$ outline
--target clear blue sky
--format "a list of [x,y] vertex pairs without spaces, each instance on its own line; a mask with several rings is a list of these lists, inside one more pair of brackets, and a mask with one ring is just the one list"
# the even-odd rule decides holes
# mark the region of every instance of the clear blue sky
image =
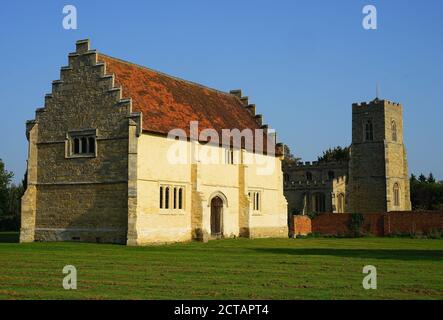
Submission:
[[[67,64],[67,53],[74,51],[76,39],[91,38],[93,49],[225,91],[241,88],[264,116],[265,122],[277,130],[279,140],[289,145],[295,154],[307,161],[314,160],[325,149],[331,146],[351,144],[351,103],[374,99],[376,83],[380,83],[382,97],[404,104],[405,138],[411,172],[431,172],[443,180],[443,1],[399,1],[394,0],[376,1],[277,1],[210,1],[206,0],[166,1],[71,1],[5,1],[0,4],[1,71],[0,82],[0,156],[20,180],[26,167],[27,142],[25,136],[25,120],[34,118],[35,108],[43,106],[44,95],[50,92],[52,80],[59,79],[59,68]],[[64,30],[62,26],[62,7],[67,4],[75,5],[78,11],[78,30]],[[365,4],[374,4],[378,11],[378,30],[364,30],[361,23],[363,18],[362,9]]]

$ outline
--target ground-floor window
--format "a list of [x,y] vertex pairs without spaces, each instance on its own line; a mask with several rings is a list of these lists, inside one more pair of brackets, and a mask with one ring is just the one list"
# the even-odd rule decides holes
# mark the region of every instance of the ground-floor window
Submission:
[[184,186],[165,185],[161,185],[159,189],[159,208],[162,209],[180,210],[184,209]]
[[248,194],[250,198],[252,203],[252,207],[254,211],[261,211],[261,192],[259,191],[250,191]]

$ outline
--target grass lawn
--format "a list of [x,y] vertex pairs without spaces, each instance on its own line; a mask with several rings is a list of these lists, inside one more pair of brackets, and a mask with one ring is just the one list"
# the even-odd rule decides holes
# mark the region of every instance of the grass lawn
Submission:
[[[24,244],[10,243],[18,239],[15,233],[1,233],[0,238],[0,282],[0,299],[443,299],[443,240],[392,238],[370,238],[348,239],[319,238],[301,239],[244,239],[212,241],[206,244],[196,242],[160,246],[130,247],[114,245],[76,243],[38,243]],[[78,290],[64,290],[62,286],[63,267],[69,264],[76,266],[78,274]],[[377,266],[378,278],[378,290],[365,290],[362,286],[364,264]]]

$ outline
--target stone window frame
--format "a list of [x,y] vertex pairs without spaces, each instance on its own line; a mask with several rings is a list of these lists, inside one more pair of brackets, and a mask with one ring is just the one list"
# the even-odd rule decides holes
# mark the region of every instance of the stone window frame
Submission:
[[395,119],[392,119],[391,122],[391,138],[393,142],[397,142],[398,140],[398,134],[397,125]]
[[252,208],[253,214],[258,215],[262,214],[262,196],[263,192],[261,190],[257,190],[255,189],[253,190],[249,190],[248,192],[248,196],[252,203]]
[[346,211],[346,196],[344,192],[338,192],[336,199],[336,212],[339,213],[345,213]]
[[160,213],[165,214],[184,214],[186,210],[186,186],[182,184],[161,183],[162,182],[158,184],[158,200],[159,198],[158,206]]
[[225,148],[225,155],[224,159],[225,164],[232,165],[236,164],[236,157],[234,148]]
[[393,184],[393,206],[398,207],[401,205],[401,192],[399,182],[398,184],[397,182]]
[[[82,158],[96,158],[98,154],[98,147],[97,143],[98,131],[97,129],[82,129],[78,130],[72,130],[68,131],[66,135],[65,146],[65,158],[69,159]],[[81,141],[86,138],[87,143],[86,152],[74,153],[75,143],[75,139],[79,139]],[[94,142],[93,152],[89,152],[91,148],[90,147],[90,142],[92,138]],[[82,148],[80,141],[79,148]]]
[[370,118],[371,119],[366,119],[363,124],[363,137],[364,141],[374,141],[374,124],[372,119]]
[[306,181],[310,181],[309,182],[313,181],[313,175],[311,171],[307,171],[305,174]]

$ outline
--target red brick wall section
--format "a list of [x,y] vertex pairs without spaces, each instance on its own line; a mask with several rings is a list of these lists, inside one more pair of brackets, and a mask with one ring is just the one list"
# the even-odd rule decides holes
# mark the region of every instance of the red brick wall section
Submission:
[[295,235],[306,235],[312,233],[311,223],[311,219],[307,216],[301,215],[298,215],[294,216],[292,233]]
[[[404,234],[409,233],[422,234],[426,234],[435,229],[443,230],[443,212],[392,212],[388,213],[372,213],[364,214],[364,221],[361,230],[362,234],[368,234],[379,236],[393,234]],[[294,228],[294,235],[303,235],[311,233],[318,233],[322,235],[346,235],[350,233],[349,226],[349,222],[352,214],[348,213],[341,214],[335,213],[325,213],[317,215],[312,221],[306,216],[294,216],[293,224]]]
[[348,233],[348,223],[350,215],[348,214],[334,214],[329,213],[325,214],[320,214],[315,217],[311,222],[312,226],[312,233],[318,233],[322,235],[344,235]]
[[384,225],[384,232],[386,235],[394,233],[406,233],[425,234],[429,232],[433,229],[443,229],[443,212],[436,213],[434,212],[391,212],[386,215]]

